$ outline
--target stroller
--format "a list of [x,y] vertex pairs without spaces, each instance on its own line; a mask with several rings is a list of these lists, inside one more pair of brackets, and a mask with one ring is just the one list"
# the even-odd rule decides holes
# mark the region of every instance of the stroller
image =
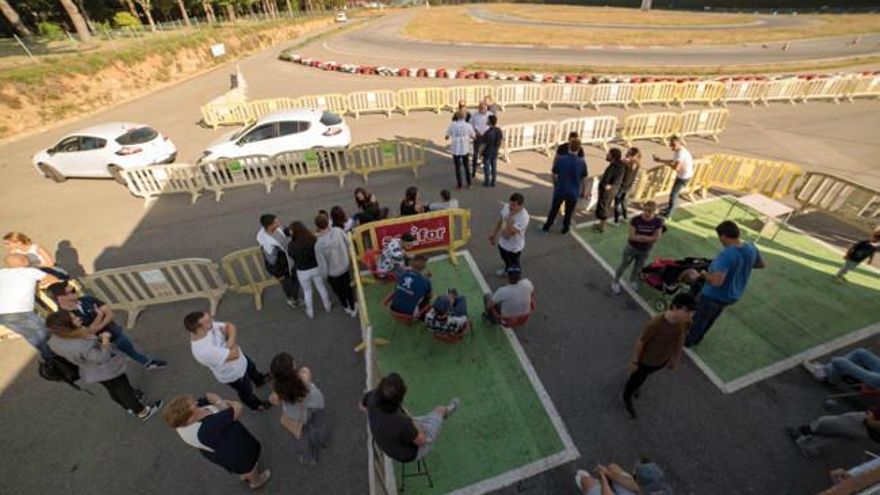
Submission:
[[704,281],[700,279],[688,281],[688,275],[693,275],[689,270],[699,272],[707,269],[712,262],[710,258],[688,257],[678,260],[657,257],[651,264],[642,269],[639,275],[641,281],[650,287],[661,292],[664,297],[655,302],[654,309],[658,311],[664,311],[677,293],[688,292],[696,296],[702,288]]

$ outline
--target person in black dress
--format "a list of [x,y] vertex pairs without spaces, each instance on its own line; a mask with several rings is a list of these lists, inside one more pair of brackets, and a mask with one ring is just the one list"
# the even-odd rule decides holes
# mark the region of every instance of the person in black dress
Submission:
[[400,216],[406,216],[420,214],[425,212],[426,208],[421,202],[418,196],[418,188],[414,186],[409,186],[405,192],[405,196],[400,205]]
[[358,207],[359,211],[353,215],[358,225],[362,225],[374,221],[380,220],[386,217],[387,213],[381,208],[377,199],[373,194],[363,188],[359,187],[354,190],[354,198]]
[[240,479],[247,482],[252,490],[256,490],[267,482],[271,474],[268,469],[259,472],[259,459],[261,452],[261,444],[238,420],[242,412],[242,406],[239,402],[222,399],[214,393],[206,393],[205,397],[197,399],[188,395],[175,397],[168,404],[162,414],[167,424],[176,430],[184,442],[198,449],[205,458],[231,472],[239,475]]
[[626,172],[627,165],[622,161],[622,154],[619,148],[611,148],[607,154],[606,159],[609,163],[600,180],[598,187],[598,193],[599,195],[595,213],[599,223],[593,228],[599,232],[603,232],[605,224],[612,207],[612,202],[616,195]]

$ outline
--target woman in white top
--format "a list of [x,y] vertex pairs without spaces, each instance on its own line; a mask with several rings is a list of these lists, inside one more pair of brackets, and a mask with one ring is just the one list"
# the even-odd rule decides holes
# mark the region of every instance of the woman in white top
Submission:
[[273,404],[282,406],[281,424],[295,438],[294,447],[299,456],[300,462],[314,465],[318,462],[319,451],[327,447],[328,433],[324,412],[325,403],[323,394],[312,381],[311,371],[306,367],[296,367],[292,357],[288,352],[277,354],[271,364],[270,372],[273,378],[273,392],[269,398]]
[[32,241],[29,236],[21,232],[9,232],[3,237],[3,241],[10,254],[20,254],[28,257],[29,265],[33,267],[52,268],[55,266],[55,260],[47,250]]
[[475,139],[476,135],[473,127],[466,121],[462,112],[457,112],[453,115],[452,122],[446,132],[446,140],[450,140],[450,150],[453,157],[457,184],[457,189],[462,189],[462,171],[467,181],[468,188],[471,188],[471,177],[468,171],[468,156],[471,146],[471,142]]

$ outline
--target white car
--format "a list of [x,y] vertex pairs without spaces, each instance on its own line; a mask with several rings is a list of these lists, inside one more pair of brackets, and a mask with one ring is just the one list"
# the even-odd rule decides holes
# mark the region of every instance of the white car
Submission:
[[338,13],[337,11],[335,18],[335,22],[340,23],[348,22],[347,21],[347,16],[345,12],[343,11],[339,11]]
[[351,142],[351,131],[340,115],[328,111],[304,109],[277,111],[260,119],[241,130],[225,136],[212,143],[204,150],[199,162],[255,155],[266,155],[271,156],[288,151],[297,151],[321,148],[336,148],[349,146]]
[[120,170],[130,168],[172,162],[176,159],[177,151],[175,145],[166,137],[147,125],[134,123],[113,122],[94,126],[67,135],[50,148],[37,152],[33,158],[33,164],[42,175],[57,182],[62,182],[69,177],[112,178],[124,184]]

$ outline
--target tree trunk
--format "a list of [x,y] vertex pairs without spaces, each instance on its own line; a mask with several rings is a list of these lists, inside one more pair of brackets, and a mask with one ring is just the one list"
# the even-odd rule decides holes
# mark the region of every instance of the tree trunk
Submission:
[[181,13],[183,19],[187,27],[191,27],[191,25],[189,17],[183,0],[178,0],[178,6]]
[[7,0],[0,0],[0,10],[18,34],[22,36],[30,36],[33,34],[22,21],[16,10],[11,6]]
[[291,18],[294,14],[293,7],[291,1],[292,0],[286,0],[286,4],[288,12],[288,14]]
[[229,21],[234,24],[236,19],[235,10],[234,11],[234,7],[231,3],[225,5],[227,12],[227,16],[229,17]]
[[139,19],[139,15],[138,14],[135,6],[133,2],[133,0],[119,0],[119,3],[124,7],[128,9],[132,16]]
[[91,37],[88,26],[85,20],[73,0],[59,0],[64,9],[70,18],[73,25],[80,40],[85,41]]
[[652,6],[652,0],[642,0],[641,5],[641,10],[646,11],[651,10]]
[[206,23],[212,24],[216,22],[216,18],[215,18],[213,9],[207,0],[202,0],[202,4],[203,8],[206,18]]
[[150,27],[151,32],[156,32],[156,26],[153,18],[151,12],[151,0],[138,0],[137,2],[141,7],[145,14],[147,18],[148,23]]

